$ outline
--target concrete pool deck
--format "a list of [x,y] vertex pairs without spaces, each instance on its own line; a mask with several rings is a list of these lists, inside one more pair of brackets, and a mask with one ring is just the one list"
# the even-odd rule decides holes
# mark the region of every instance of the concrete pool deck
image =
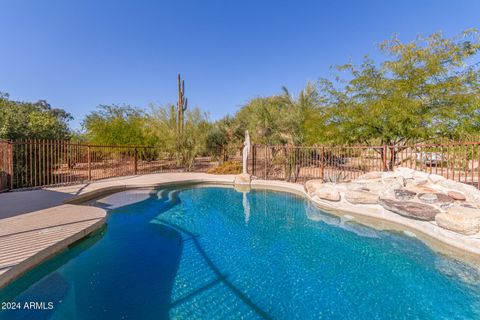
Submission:
[[[81,204],[91,200],[106,195],[130,189],[159,187],[171,185],[190,184],[212,184],[235,185],[235,175],[214,175],[202,173],[164,173],[138,176],[132,176],[98,181],[84,184],[6,193],[0,194],[0,289],[6,285],[50,257],[67,248],[73,243],[102,227],[105,223],[107,213],[105,209]],[[362,223],[378,229],[413,233],[420,239],[436,250],[469,260],[480,261],[480,238],[473,236],[466,236],[442,229],[433,223],[408,219],[388,211],[379,212],[368,205],[357,207],[336,206],[329,202],[311,198],[306,192],[303,185],[279,181],[252,180],[251,187],[263,188],[294,193],[309,199],[317,207],[332,214]],[[240,191],[250,186],[238,186]]]

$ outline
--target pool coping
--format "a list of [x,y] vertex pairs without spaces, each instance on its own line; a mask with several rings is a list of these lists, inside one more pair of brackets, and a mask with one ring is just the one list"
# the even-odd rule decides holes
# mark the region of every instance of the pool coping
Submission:
[[[128,190],[147,188],[156,188],[172,186],[207,185],[221,185],[234,186],[240,190],[257,189],[264,189],[292,193],[304,198],[321,210],[333,215],[345,218],[377,229],[403,232],[411,236],[415,236],[435,251],[453,256],[464,261],[473,261],[480,264],[480,239],[462,235],[440,228],[433,223],[405,218],[387,210],[380,210],[372,206],[366,205],[351,207],[347,205],[313,199],[307,194],[303,185],[281,181],[273,181],[254,179],[250,185],[237,186],[234,182],[234,176],[220,176],[210,175],[206,178],[189,178],[185,174],[187,178],[153,183],[118,184],[99,188],[82,193],[64,201],[62,205],[32,212],[26,215],[43,214],[52,210],[60,210],[66,206],[77,206],[82,207],[82,212],[103,210],[104,215],[92,224],[66,237],[39,251],[12,267],[6,272],[0,274],[0,288],[4,287],[46,260],[63,251],[76,242],[84,238],[103,227],[106,222],[107,210],[92,206],[81,206],[89,201],[112,194]],[[22,218],[22,215],[14,218]]]
[[[0,253],[0,262],[4,264],[0,271],[0,289],[4,287],[45,261],[63,251],[73,244],[105,226],[107,213],[104,209],[84,206],[74,206],[66,204],[29,213],[18,217],[6,218],[3,224],[6,228],[1,229],[0,240],[7,242],[7,244],[0,242],[2,249]],[[46,224],[38,228],[31,225],[32,220],[38,222],[41,217]],[[67,217],[68,213],[82,210],[81,217]]]

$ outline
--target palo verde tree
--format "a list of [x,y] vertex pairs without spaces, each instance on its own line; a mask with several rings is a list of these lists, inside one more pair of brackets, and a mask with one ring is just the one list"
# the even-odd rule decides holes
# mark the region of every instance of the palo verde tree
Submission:
[[156,144],[156,138],[148,133],[147,128],[147,123],[148,115],[141,109],[127,105],[99,105],[97,109],[86,116],[82,124],[85,131],[86,140],[91,143],[105,145],[132,145],[147,146]]
[[402,43],[397,37],[384,42],[379,47],[388,58],[379,65],[367,57],[359,67],[349,63],[339,67],[338,70],[349,73],[347,79],[335,82],[323,79],[319,82],[319,90],[324,104],[319,107],[317,115],[318,123],[317,128],[326,134],[331,140],[349,143],[404,145],[413,141],[421,141],[440,137],[457,138],[469,133],[478,132],[480,109],[480,76],[478,58],[478,52],[480,45],[478,34],[475,30],[469,30],[454,38],[445,38],[439,32],[425,38],[419,37],[414,42]]

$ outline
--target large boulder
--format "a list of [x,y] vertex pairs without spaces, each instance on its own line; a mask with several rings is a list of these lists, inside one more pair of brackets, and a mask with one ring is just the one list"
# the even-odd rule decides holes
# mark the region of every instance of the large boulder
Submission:
[[381,198],[391,199],[395,199],[395,190],[398,189],[403,188],[403,178],[397,179],[399,178],[395,178],[393,179],[389,178],[384,180],[384,185],[383,189],[379,192]]
[[400,201],[389,199],[381,199],[379,202],[384,208],[388,210],[403,216],[419,220],[430,221],[434,220],[436,215],[440,213],[439,209],[436,208],[430,205],[411,201]]
[[413,178],[416,179],[428,179],[430,174],[429,174],[425,172],[415,170],[411,169],[409,169],[413,171]]
[[369,192],[380,194],[385,188],[385,184],[381,181],[372,181],[364,184],[364,191],[371,191]]
[[470,235],[478,233],[480,230],[480,209],[464,206],[453,206],[448,209],[447,212],[436,215],[435,220],[438,226],[461,234]]
[[446,179],[438,182],[437,185],[440,186],[449,191],[453,191],[460,192],[465,195],[466,199],[466,201],[473,202],[480,202],[480,192],[476,187],[459,182],[457,182],[452,180]]
[[324,184],[316,190],[314,195],[319,198],[322,199],[330,201],[340,201],[341,197],[339,192],[333,185],[329,184]]
[[306,190],[309,195],[312,196],[316,191],[319,188],[324,184],[323,180],[319,179],[313,179],[315,180],[310,180],[306,182],[305,187]]
[[378,180],[382,178],[383,172],[373,171],[372,172],[368,172],[360,176],[356,179],[357,181],[372,180]]
[[440,175],[435,174],[431,174],[428,176],[428,180],[433,183],[435,184],[446,179],[446,178]]
[[369,191],[368,187],[367,189],[367,185],[368,184],[364,183],[353,182],[348,184],[348,190],[354,190],[365,191]]
[[349,202],[353,204],[377,204],[379,199],[379,195],[375,193],[364,191],[354,190],[350,190],[345,193],[345,199]]
[[412,179],[414,178],[415,170],[409,168],[403,167],[399,167],[394,170],[395,177],[396,176],[402,177],[405,179]]

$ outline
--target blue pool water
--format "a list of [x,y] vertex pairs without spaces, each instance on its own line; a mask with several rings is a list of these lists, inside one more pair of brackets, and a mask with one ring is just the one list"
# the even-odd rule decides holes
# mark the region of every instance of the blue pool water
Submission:
[[480,319],[480,277],[476,268],[436,254],[419,241],[397,233],[378,231],[322,213],[302,198],[288,193],[254,190],[244,194],[231,188],[203,187],[154,191],[127,191],[97,201],[97,205],[112,209],[106,228],[37,268],[0,292],[0,301],[26,302],[31,301],[53,302],[53,310],[0,312],[0,319],[282,319]]

